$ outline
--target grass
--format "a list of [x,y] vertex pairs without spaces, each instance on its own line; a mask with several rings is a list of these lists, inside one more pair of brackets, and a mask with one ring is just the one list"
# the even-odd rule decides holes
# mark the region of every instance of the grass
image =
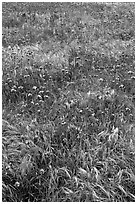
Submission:
[[2,69],[3,73],[2,80],[3,111],[2,134],[2,196],[3,202],[127,202],[135,202],[135,95],[135,26],[135,7],[134,3],[15,3],[2,3]]

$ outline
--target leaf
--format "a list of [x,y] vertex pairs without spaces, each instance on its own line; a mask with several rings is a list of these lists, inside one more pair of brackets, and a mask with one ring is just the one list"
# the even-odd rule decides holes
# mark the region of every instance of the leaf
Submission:
[[100,187],[101,190],[106,194],[109,199],[110,197],[110,196],[109,192],[104,189],[103,186],[102,186],[98,184],[95,184],[99,187]]
[[96,167],[93,167],[95,174],[95,176],[98,183],[100,180],[100,174],[99,176],[100,173],[97,169]]
[[117,175],[118,179],[118,183],[121,183],[122,173],[123,175],[123,170],[119,170],[118,174]]
[[126,197],[127,195],[127,194],[123,187],[120,185],[118,185],[118,187],[125,195]]
[[79,173],[83,175],[87,175],[87,171],[84,169],[83,168],[79,168]]
[[21,175],[23,176],[31,170],[32,166],[31,162],[31,158],[30,155],[28,155],[24,157],[21,164],[20,165]]
[[63,167],[58,170],[63,170],[65,172],[69,179],[71,179],[71,177],[66,167]]
[[81,168],[79,168],[79,173],[80,173],[82,177],[89,178],[90,178],[91,174],[90,176],[90,172],[89,174],[85,169]]
[[66,194],[73,194],[73,191],[65,187],[64,186],[63,190],[65,193]]
[[118,128],[119,127],[115,128],[112,134],[110,134],[109,139],[110,142],[112,142],[116,143],[118,139]]

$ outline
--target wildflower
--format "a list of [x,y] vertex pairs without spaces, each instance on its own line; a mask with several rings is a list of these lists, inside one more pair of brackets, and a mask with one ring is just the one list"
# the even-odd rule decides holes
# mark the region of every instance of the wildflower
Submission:
[[14,186],[17,187],[21,186],[20,185],[20,183],[19,182],[15,182]]
[[99,81],[102,82],[104,81],[103,78],[100,78]]
[[42,99],[41,95],[37,95],[38,100],[39,99]]
[[32,89],[35,90],[38,88],[35,86],[34,85]]
[[44,172],[44,169],[40,169],[40,173],[41,175],[44,174],[45,170]]

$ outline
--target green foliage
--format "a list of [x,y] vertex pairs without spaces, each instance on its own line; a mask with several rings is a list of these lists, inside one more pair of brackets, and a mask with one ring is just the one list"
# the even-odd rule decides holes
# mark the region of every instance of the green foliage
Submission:
[[135,202],[135,133],[134,129],[135,123],[135,68],[134,4],[130,3],[18,3],[11,3],[3,3],[2,40],[2,72],[3,119],[2,128],[2,154],[3,158],[2,165],[2,177],[3,183],[2,190],[4,202],[100,202]]

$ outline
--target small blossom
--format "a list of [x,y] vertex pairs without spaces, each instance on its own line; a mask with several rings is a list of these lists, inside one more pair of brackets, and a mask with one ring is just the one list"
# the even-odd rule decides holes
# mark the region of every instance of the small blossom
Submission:
[[45,170],[44,172],[44,169],[40,169],[40,174],[44,174]]
[[19,182],[15,182],[14,186],[15,184],[15,187],[19,187],[20,185],[20,183]]

